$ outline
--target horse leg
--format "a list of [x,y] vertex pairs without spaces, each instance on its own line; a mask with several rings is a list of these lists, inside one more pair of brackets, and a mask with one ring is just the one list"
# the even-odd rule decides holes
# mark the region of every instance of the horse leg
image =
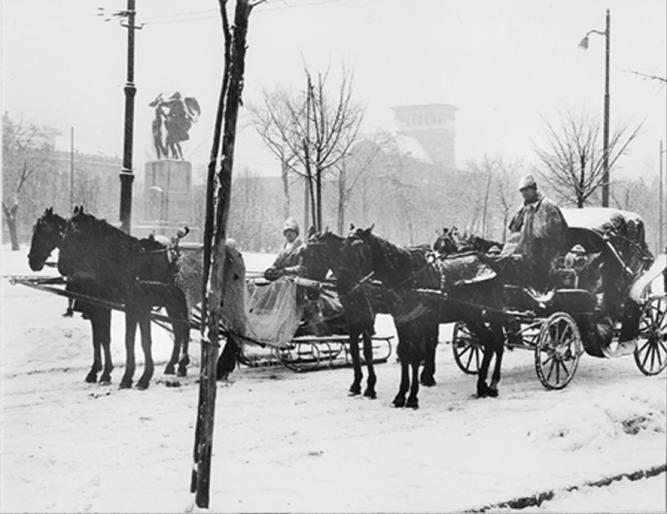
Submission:
[[86,383],[97,383],[97,374],[102,368],[101,360],[100,335],[100,326],[97,314],[92,308],[89,316],[92,332],[93,356],[93,363],[91,368],[85,379]]
[[356,329],[350,331],[349,337],[350,347],[354,372],[354,380],[349,390],[350,395],[357,395],[361,393],[361,381],[363,377],[361,366],[359,348],[359,333]]
[[433,325],[429,325],[427,329],[426,354],[424,367],[421,376],[421,384],[427,387],[431,387],[437,385],[434,377],[435,371],[435,364],[436,352],[438,341],[438,335],[439,325],[435,322]]
[[120,388],[132,388],[132,380],[136,365],[135,361],[134,346],[136,332],[137,322],[136,314],[127,308],[125,317],[126,321],[125,341],[126,353],[125,371],[120,384]]
[[418,400],[419,382],[419,368],[421,359],[417,356],[413,356],[412,362],[410,364],[412,371],[412,377],[410,391],[406,404],[406,406],[415,410],[419,408]]
[[472,324],[474,331],[478,337],[484,348],[484,356],[478,372],[477,389],[477,393],[478,397],[485,397],[490,395],[490,390],[486,383],[486,380],[493,352],[494,352],[493,335],[484,324],[483,320],[481,318]]
[[216,374],[216,380],[226,380],[231,372],[233,372],[236,366],[237,357],[239,350],[239,348],[232,335],[228,335],[226,339],[225,345],[217,361]]
[[110,348],[110,335],[111,329],[110,325],[111,319],[111,309],[99,309],[99,318],[101,321],[100,337],[104,353],[104,369],[100,379],[100,383],[105,385],[111,383],[111,371],[113,370],[113,366]]
[[362,334],[363,340],[363,349],[364,357],[368,371],[367,386],[363,394],[363,396],[373,399],[377,397],[375,389],[375,385],[377,381],[373,363],[373,355],[372,338],[369,331],[364,330]]
[[[174,331],[177,335],[180,341],[179,347],[180,349],[180,354],[178,362],[178,376],[183,377],[187,376],[187,367],[190,361],[188,352],[189,348],[190,327],[188,323],[181,322],[174,325]],[[187,304],[187,300],[181,290],[176,290],[175,295],[175,307],[176,311],[174,314],[175,319],[188,320],[189,314],[189,310]]]
[[501,369],[504,350],[504,340],[502,324],[495,322],[491,324],[491,333],[492,331],[495,350],[495,363],[490,386],[488,391],[489,396],[496,397],[498,396],[498,386],[501,376]]
[[401,364],[401,380],[398,392],[393,401],[393,405],[396,407],[404,407],[406,403],[405,396],[409,388],[409,346],[411,343],[406,337],[405,331],[397,327],[398,337],[397,355]]
[[[181,340],[180,323],[174,321],[172,325],[174,337],[172,351],[168,362],[163,373],[169,375],[175,375],[175,367],[179,359],[180,348],[182,339]],[[169,317],[175,318],[179,316],[181,312],[176,312],[171,306],[167,306],[166,310]]]
[[139,323],[141,334],[142,349],[144,354],[144,372],[136,385],[138,389],[147,389],[154,372],[154,365],[152,357],[152,352],[151,323],[148,311],[142,313]]

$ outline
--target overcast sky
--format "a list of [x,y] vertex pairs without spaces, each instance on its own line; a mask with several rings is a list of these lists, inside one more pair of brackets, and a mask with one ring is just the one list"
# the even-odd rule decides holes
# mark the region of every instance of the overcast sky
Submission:
[[[587,52],[576,47],[587,29],[604,29],[605,8],[612,9],[611,125],[644,123],[639,137],[622,163],[621,173],[639,173],[648,178],[657,173],[658,141],[665,138],[667,88],[629,73],[630,69],[667,76],[666,4],[665,0],[270,0],[251,14],[244,98],[246,103],[258,100],[261,90],[279,84],[297,89],[302,86],[304,61],[312,70],[338,69],[344,64],[354,71],[356,99],[367,107],[364,130],[393,129],[392,105],[439,102],[457,105],[457,166],[486,153],[534,159],[533,147],[544,139],[543,118],[552,120],[565,110],[584,111],[602,117],[604,74],[604,37],[592,35]],[[106,23],[95,14],[99,5],[111,11],[123,8],[124,1],[94,0],[3,0],[3,87],[5,111],[24,120],[57,127],[67,135],[71,126],[75,126],[77,146],[119,156],[122,151],[123,86],[125,74],[126,32],[114,21]],[[205,114],[194,128],[186,152],[194,162],[207,160],[221,72],[222,43],[216,0],[137,0],[139,19],[147,23],[137,34],[136,69],[135,168],[139,170],[151,156],[149,103],[158,92],[170,93],[176,90],[199,99]],[[237,155],[239,166],[250,166],[257,174],[276,174],[278,168],[243,118]]]

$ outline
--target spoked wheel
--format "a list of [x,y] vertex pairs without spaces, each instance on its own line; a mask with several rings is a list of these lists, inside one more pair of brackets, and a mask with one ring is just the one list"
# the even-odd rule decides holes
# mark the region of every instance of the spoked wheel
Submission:
[[643,374],[649,376],[658,374],[667,367],[667,296],[651,298],[645,305],[641,315],[639,338],[634,354],[634,358],[638,367]]
[[582,351],[582,345],[579,330],[575,321],[570,315],[563,312],[558,312],[551,315],[543,324],[538,337],[535,352],[535,365],[538,378],[546,389],[564,389],[574,377]]
[[484,356],[484,349],[476,335],[473,334],[465,323],[459,321],[455,323],[452,339],[452,348],[455,361],[458,366],[465,374],[476,375],[478,371]]

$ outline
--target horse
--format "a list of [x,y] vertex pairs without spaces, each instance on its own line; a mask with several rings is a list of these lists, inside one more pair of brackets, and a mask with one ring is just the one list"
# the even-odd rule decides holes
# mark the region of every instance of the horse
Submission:
[[315,234],[310,237],[302,254],[304,274],[305,278],[318,281],[323,281],[330,269],[336,278],[336,289],[342,306],[346,329],[349,337],[350,349],[355,377],[348,391],[351,396],[361,395],[361,382],[363,378],[359,347],[359,338],[363,340],[363,353],[367,368],[368,376],[363,396],[372,399],[378,397],[375,388],[377,380],[373,363],[372,337],[375,333],[374,329],[375,317],[378,312],[386,312],[387,308],[383,304],[382,295],[378,288],[370,284],[352,283],[347,277],[341,258],[341,249],[345,239],[325,229],[323,233]]
[[449,255],[466,251],[473,251],[486,254],[494,247],[501,249],[503,244],[474,235],[465,233],[461,234],[455,226],[450,229],[446,227],[436,235],[438,236],[433,244],[433,250],[442,256]]
[[134,343],[137,325],[140,327],[143,353],[145,358],[144,371],[137,384],[138,389],[147,389],[155,369],[151,349],[152,342],[150,313],[153,307],[165,307],[172,320],[174,332],[174,348],[165,373],[173,373],[173,364],[180,354],[178,375],[185,376],[187,370],[189,333],[188,309],[184,292],[175,285],[176,268],[167,258],[167,247],[153,238],[138,239],[87,213],[77,206],[64,232],[58,262],[58,270],[71,284],[99,288],[103,298],[118,303],[124,303],[126,316],[125,334],[126,356],[125,372],[120,384],[120,388],[131,388],[135,368]]
[[[485,281],[460,284],[450,281],[450,275],[457,273],[456,259],[429,259],[428,254],[419,249],[400,248],[372,233],[372,227],[368,229],[357,229],[346,241],[343,247],[343,254],[353,255],[346,248],[358,247],[356,262],[349,264],[356,272],[358,278],[371,273],[398,297],[394,305],[394,317],[399,335],[399,356],[402,367],[401,385],[393,404],[398,407],[406,406],[417,408],[419,383],[417,374],[433,324],[464,321],[485,347],[485,354],[478,374],[477,397],[497,396],[504,345],[503,329],[501,311],[503,303],[503,284],[494,272]],[[440,291],[444,288],[447,295],[431,299],[410,290],[416,288]],[[496,358],[491,384],[487,385],[486,380],[493,354]],[[481,254],[470,252],[469,256],[483,264],[488,264]],[[406,403],[404,398],[409,386],[410,393]],[[412,382],[409,381],[409,368],[412,368]]]
[[[76,301],[75,310],[82,312],[83,316],[90,321],[92,330],[93,356],[93,363],[90,370],[84,380],[89,383],[97,383],[97,375],[101,370],[100,384],[110,384],[113,367],[110,349],[110,335],[111,309],[85,301]],[[29,265],[32,271],[41,271],[52,252],[61,245],[68,220],[53,212],[53,207],[46,209],[43,215],[39,218],[34,226],[28,255]],[[73,284],[68,282],[65,290],[97,298],[101,289],[93,284]],[[102,363],[101,348],[104,352],[104,367]]]

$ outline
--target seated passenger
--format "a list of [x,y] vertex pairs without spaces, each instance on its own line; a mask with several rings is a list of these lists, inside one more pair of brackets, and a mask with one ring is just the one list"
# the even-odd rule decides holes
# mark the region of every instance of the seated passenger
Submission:
[[285,241],[276,259],[271,267],[265,271],[264,275],[267,280],[276,280],[284,275],[295,275],[299,274],[302,268],[302,252],[305,246],[299,236],[299,228],[298,223],[295,218],[290,217],[285,220],[283,228],[283,233]]

